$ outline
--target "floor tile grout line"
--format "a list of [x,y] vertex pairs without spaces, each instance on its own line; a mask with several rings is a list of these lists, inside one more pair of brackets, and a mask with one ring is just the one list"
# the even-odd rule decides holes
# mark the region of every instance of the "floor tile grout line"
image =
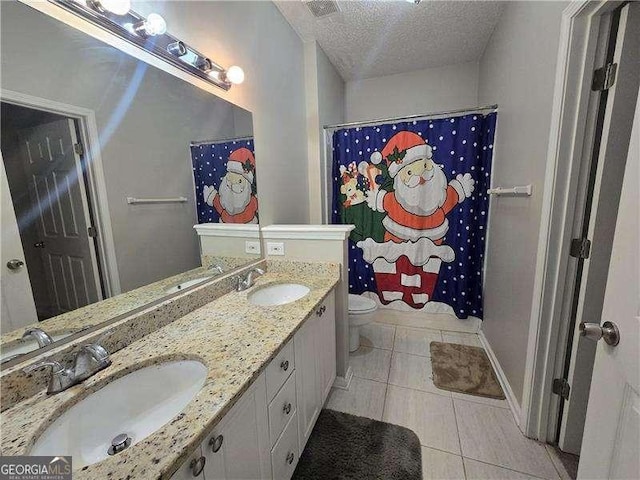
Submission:
[[[562,472],[559,470],[559,466],[557,466],[549,450],[549,448],[555,447],[552,445],[547,443],[543,443],[544,449],[546,452],[560,479],[562,480],[563,478]],[[571,476],[564,466],[563,465],[563,469],[565,470],[565,475],[569,477],[571,477]],[[559,457],[558,459],[559,461],[562,466],[562,462]],[[548,449],[547,447],[548,445],[549,447]]]
[[[455,403],[453,397],[451,397],[451,403],[453,411],[454,416],[454,420],[456,424],[456,430],[461,457],[463,455],[462,444],[460,436],[460,430],[458,422],[457,413],[455,406]],[[464,461],[463,463],[463,471],[464,469]],[[465,474],[465,479],[466,477],[466,472]]]
[[475,461],[483,464],[511,471],[517,473],[523,474],[540,480],[550,480],[543,477],[541,477],[535,474],[534,474],[502,465],[491,463],[485,460],[480,460],[476,458],[471,457],[462,455],[464,465],[464,459]]

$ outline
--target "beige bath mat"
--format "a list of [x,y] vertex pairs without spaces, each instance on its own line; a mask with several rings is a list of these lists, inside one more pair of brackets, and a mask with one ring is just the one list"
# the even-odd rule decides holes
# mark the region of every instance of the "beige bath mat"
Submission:
[[431,342],[430,346],[433,376],[433,381],[436,387],[445,390],[478,396],[500,399],[506,398],[494,372],[489,359],[483,349],[479,347],[439,342]]

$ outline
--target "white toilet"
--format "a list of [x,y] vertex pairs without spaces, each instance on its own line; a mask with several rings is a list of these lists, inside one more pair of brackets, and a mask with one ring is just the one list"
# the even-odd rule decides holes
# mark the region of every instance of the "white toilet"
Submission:
[[360,327],[372,322],[377,308],[377,303],[373,300],[359,295],[349,294],[348,296],[349,338],[349,351],[352,352],[356,351],[360,345]]

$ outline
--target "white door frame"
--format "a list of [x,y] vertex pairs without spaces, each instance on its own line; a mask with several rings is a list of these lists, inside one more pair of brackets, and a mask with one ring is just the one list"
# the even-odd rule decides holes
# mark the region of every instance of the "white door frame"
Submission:
[[545,179],[540,230],[538,243],[537,260],[530,325],[520,426],[525,435],[545,442],[553,439],[555,433],[549,430],[549,417],[551,412],[552,382],[556,372],[558,352],[566,346],[566,338],[561,339],[562,309],[570,272],[569,251],[577,205],[576,197],[579,181],[579,172],[583,162],[589,160],[582,150],[587,132],[587,116],[601,15],[618,7],[623,2],[602,0],[594,1],[579,0],[571,3],[562,13],[561,27]]
[[108,203],[106,185],[101,155],[101,150],[95,112],[86,108],[54,101],[5,89],[0,89],[0,100],[15,105],[53,113],[78,120],[79,125],[80,139],[85,149],[84,154],[89,185],[88,192],[88,200],[91,205],[94,223],[97,228],[97,240],[98,259],[102,275],[103,285],[107,298],[121,293],[120,283],[116,259],[114,242]]

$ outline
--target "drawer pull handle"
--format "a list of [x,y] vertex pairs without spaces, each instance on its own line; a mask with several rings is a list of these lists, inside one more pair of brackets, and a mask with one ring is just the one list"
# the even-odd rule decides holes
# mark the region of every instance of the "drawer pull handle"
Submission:
[[190,466],[193,476],[196,477],[200,475],[203,471],[205,466],[206,460],[207,459],[203,456],[200,457],[192,460],[190,464]]
[[289,362],[288,360],[284,360],[281,364],[280,367],[285,371],[287,371],[289,367]]
[[210,439],[209,444],[212,448],[212,452],[216,453],[219,451],[222,446],[224,438],[223,435],[219,435]]
[[288,415],[291,411],[292,406],[290,402],[289,402],[285,404],[283,408],[284,413]]
[[321,317],[325,312],[326,310],[326,306],[324,305],[317,309],[316,311],[316,315]]
[[295,456],[293,452],[289,452],[287,455],[286,460],[289,465],[290,465],[293,463]]

